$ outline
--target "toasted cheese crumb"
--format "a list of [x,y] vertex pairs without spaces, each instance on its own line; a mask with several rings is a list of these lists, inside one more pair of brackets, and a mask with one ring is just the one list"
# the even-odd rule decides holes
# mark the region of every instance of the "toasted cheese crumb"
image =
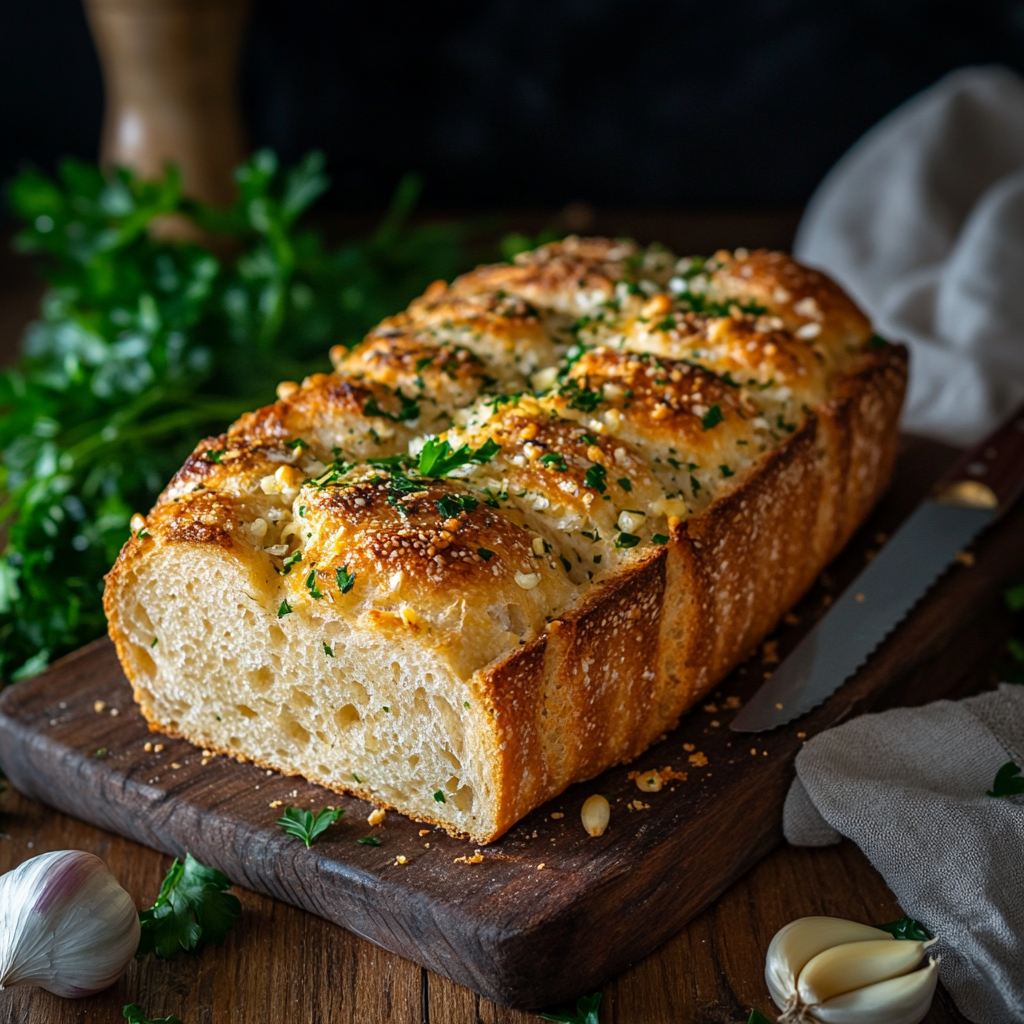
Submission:
[[403,855],[398,855],[395,859],[395,865],[404,865],[408,863],[407,857]]
[[105,709],[106,705],[104,701],[100,700],[95,700],[93,707],[95,713],[101,713]]
[[561,819],[565,816],[563,812],[556,811],[551,813],[550,817],[555,820]]
[[708,765],[708,759],[703,752],[698,751],[688,756],[689,763],[697,767],[702,767]]
[[153,744],[150,742],[146,742],[143,748],[145,752],[151,752],[153,749]]
[[456,863],[477,864],[483,862],[484,858],[478,849],[473,855],[468,857],[464,856],[455,858],[453,862]]
[[157,744],[153,746],[153,751],[159,753],[163,752],[164,748],[164,744]]
[[274,800],[269,803],[269,806],[274,809],[275,809],[283,805],[283,800]]
[[[367,821],[370,826],[377,826],[383,823],[385,819],[386,813],[384,809],[380,808],[376,808],[368,816]],[[420,833],[421,836],[430,830],[421,830]]]

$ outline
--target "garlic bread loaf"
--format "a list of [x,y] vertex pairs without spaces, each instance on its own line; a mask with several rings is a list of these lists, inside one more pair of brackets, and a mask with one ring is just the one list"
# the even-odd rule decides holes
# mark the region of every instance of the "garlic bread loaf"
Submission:
[[384,321],[352,350],[332,349],[334,372],[279,386],[279,400],[200,443],[146,518],[140,517],[107,580],[105,604],[112,636],[140,707],[153,728],[371,801],[486,843],[565,787],[639,755],[757,644],[842,547],[884,489],[892,466],[906,375],[906,351],[873,336],[868,321],[833,282],[780,253],[739,251],[686,259],[626,241],[570,238],[430,288],[405,311]]

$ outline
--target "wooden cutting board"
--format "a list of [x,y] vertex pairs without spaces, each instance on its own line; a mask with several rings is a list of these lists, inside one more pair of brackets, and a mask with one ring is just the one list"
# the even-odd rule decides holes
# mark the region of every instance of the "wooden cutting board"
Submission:
[[[108,640],[99,640],[64,659],[36,678],[9,687],[0,698],[0,764],[19,790],[53,807],[176,856],[186,851],[224,871],[233,882],[298,905],[504,1004],[532,1009],[574,999],[653,950],[714,899],[781,839],[781,810],[796,754],[807,737],[865,710],[961,694],[979,659],[990,657],[1007,632],[1001,593],[1007,583],[1024,577],[1024,505],[977,543],[973,565],[955,565],[856,677],[814,713],[762,738],[730,733],[730,697],[743,701],[763,680],[772,660],[759,654],[738,669],[671,734],[633,765],[616,768],[537,809],[472,863],[475,848],[391,812],[379,830],[365,824],[370,805],[291,778],[219,757],[207,759],[187,742],[149,734]],[[905,438],[894,486],[873,517],[794,613],[800,623],[782,626],[775,636],[779,656],[784,655],[913,506],[955,453],[932,443]],[[346,815],[308,850],[276,826],[273,802],[313,808],[343,806]],[[610,796],[612,825],[601,838],[588,837],[579,822],[582,801],[596,791]],[[630,770],[668,766],[688,774],[656,794],[644,794],[628,777]],[[378,834],[381,846],[359,845],[358,838]]]

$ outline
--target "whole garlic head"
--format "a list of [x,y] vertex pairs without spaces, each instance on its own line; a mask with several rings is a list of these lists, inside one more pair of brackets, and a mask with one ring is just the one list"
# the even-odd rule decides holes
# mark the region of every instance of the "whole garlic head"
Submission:
[[35,984],[59,996],[73,998],[92,994],[110,986],[119,978],[134,955],[139,944],[140,924],[136,905],[99,858],[90,853],[66,850],[36,856],[0,877],[0,989],[19,984]]
[[784,1011],[779,1023],[818,1022],[822,1024],[918,1024],[929,1011],[938,978],[937,959],[930,959],[928,965],[916,970],[934,939],[928,942],[896,938],[886,931],[843,919],[810,916],[790,923],[774,936],[767,952],[765,976],[773,1001]]

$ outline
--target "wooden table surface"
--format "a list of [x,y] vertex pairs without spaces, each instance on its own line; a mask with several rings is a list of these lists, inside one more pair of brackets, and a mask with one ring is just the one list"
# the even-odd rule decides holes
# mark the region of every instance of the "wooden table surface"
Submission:
[[[113,1024],[125,1003],[141,1002],[152,1015],[177,1014],[185,1024],[326,1022],[350,1024],[527,1024],[538,1016],[504,1008],[307,913],[237,888],[244,911],[224,946],[162,962],[151,957],[131,965],[122,980],[104,994],[68,1002],[31,987],[0,992],[0,1024]],[[601,1024],[734,1024],[746,1020],[752,1006],[775,1018],[763,978],[764,952],[774,932],[794,917],[821,913],[878,923],[903,914],[886,884],[856,847],[846,842],[833,847],[816,849],[777,848],[715,903],[661,948],[604,985]],[[153,902],[170,858],[50,810],[9,789],[0,798],[0,873],[41,852],[70,848],[92,851],[103,859],[141,907]],[[592,230],[652,235],[656,231],[678,251],[699,251],[721,244],[786,246],[795,222],[794,215],[675,215],[669,219],[624,214],[599,214]],[[22,263],[0,255],[0,360],[11,351],[24,319],[31,314],[39,292]],[[941,987],[925,1024],[964,1022]],[[977,666],[976,689],[989,681],[988,666]]]

